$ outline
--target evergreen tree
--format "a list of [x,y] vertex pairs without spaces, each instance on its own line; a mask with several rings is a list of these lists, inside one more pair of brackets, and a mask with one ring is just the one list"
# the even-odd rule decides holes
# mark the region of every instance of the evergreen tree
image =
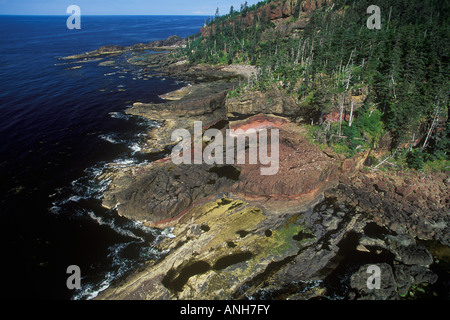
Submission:
[[[191,43],[186,53],[192,62],[222,63],[248,63],[259,67],[258,81],[254,83],[254,88],[263,91],[274,85],[297,99],[300,108],[309,108],[326,113],[339,106],[337,102],[342,94],[356,91],[368,87],[368,96],[362,112],[355,112],[355,123],[352,127],[344,122],[340,125],[350,137],[347,146],[355,150],[361,138],[372,140],[375,135],[379,138],[381,128],[389,131],[394,139],[392,147],[396,148],[418,138],[423,145],[426,135],[430,132],[423,159],[447,155],[448,141],[446,137],[448,113],[447,98],[450,91],[449,62],[450,45],[449,3],[430,0],[382,0],[376,1],[382,12],[382,29],[369,30],[366,26],[367,16],[366,8],[373,3],[368,0],[334,0],[334,6],[315,10],[298,38],[294,38],[280,33],[263,10],[255,18],[252,25],[247,25],[248,20],[237,17],[239,13],[230,8],[230,14],[220,17],[216,15],[214,32],[208,37]],[[240,14],[244,15],[272,2],[267,0],[249,7],[247,3],[242,3]],[[435,121],[436,100],[441,101],[439,121]],[[434,120],[436,128],[432,128]]]

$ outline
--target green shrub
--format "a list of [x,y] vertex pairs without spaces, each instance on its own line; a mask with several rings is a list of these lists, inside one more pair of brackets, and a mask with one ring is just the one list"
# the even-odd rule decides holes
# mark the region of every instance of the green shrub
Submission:
[[353,154],[353,150],[350,149],[347,145],[341,144],[334,144],[332,147],[334,151],[335,152],[339,154],[343,154],[348,158],[352,156]]
[[416,149],[407,153],[406,160],[409,168],[419,170],[423,169],[424,165],[424,158],[425,154],[420,150]]
[[450,161],[448,160],[435,160],[431,161],[427,161],[424,166],[424,171],[431,173],[433,172],[442,171],[450,171]]

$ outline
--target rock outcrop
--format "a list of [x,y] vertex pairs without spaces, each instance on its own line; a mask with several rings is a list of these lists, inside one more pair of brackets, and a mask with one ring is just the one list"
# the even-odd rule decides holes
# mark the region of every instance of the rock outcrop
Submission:
[[[124,284],[100,294],[99,299],[236,299],[256,296],[274,286],[284,287],[294,280],[306,279],[323,269],[334,256],[338,248],[336,244],[341,241],[347,230],[344,226],[333,238],[326,236],[325,232],[315,229],[313,222],[321,218],[313,209],[304,214],[274,215],[258,207],[237,199],[223,197],[192,209],[180,219],[174,231],[177,241],[163,241],[159,246],[160,250],[169,252],[161,262],[151,263],[141,272],[131,276]],[[312,286],[310,294],[314,296],[324,291]],[[352,221],[350,228],[360,224],[348,214],[347,221]],[[329,244],[331,248],[322,249],[321,241]],[[292,278],[289,274],[295,271],[297,275]],[[267,281],[279,277],[278,282]]]
[[227,93],[233,84],[225,81],[216,81],[216,82],[205,84],[198,84],[191,86],[175,99],[162,103],[144,103],[138,102],[134,103],[132,107],[126,110],[127,114],[143,117],[155,121],[159,121],[161,125],[152,128],[148,133],[148,138],[145,144],[142,145],[144,151],[149,152],[163,152],[168,147],[178,142],[171,141],[171,135],[174,130],[179,129],[188,129],[192,134],[194,126],[194,121],[201,121],[205,128],[209,127],[226,118],[226,111],[224,107]]
[[[429,264],[435,263],[428,250],[414,239],[404,234],[395,234],[390,230],[376,225],[372,217],[345,203],[331,197],[321,199],[296,212],[277,214],[259,206],[233,197],[220,195],[210,201],[192,208],[181,217],[172,231],[174,238],[164,240],[158,246],[159,251],[166,253],[163,259],[156,261],[149,261],[147,265],[121,283],[101,293],[98,299],[146,299],[150,300],[193,299],[199,300],[262,299],[305,299],[320,298],[396,300],[408,297],[417,287],[432,288],[439,277],[429,268]],[[381,270],[381,289],[373,290],[367,288],[368,268],[375,265]]]
[[264,93],[257,91],[246,91],[238,97],[234,97],[227,99],[226,106],[229,116],[249,115],[253,115],[261,113],[289,116],[296,116],[299,112],[297,104],[293,98],[284,94],[274,87]]
[[[150,226],[172,225],[176,223],[176,217],[198,203],[222,193],[234,194],[241,199],[259,203],[263,207],[278,213],[295,210],[314,201],[325,190],[337,182],[336,172],[338,165],[336,161],[323,153],[319,148],[312,145],[307,139],[304,131],[296,125],[283,118],[261,115],[257,115],[246,120],[229,124],[230,129],[255,130],[276,128],[280,132],[279,149],[279,167],[276,175],[261,175],[261,163],[255,164],[238,164],[212,165],[174,165],[170,158],[138,168],[115,169],[100,178],[111,178],[112,183],[103,200],[104,206],[109,208],[116,207],[120,215],[143,221]],[[249,149],[244,151],[247,159]]]
[[267,166],[262,164],[250,165],[236,165],[240,172],[240,179],[233,187],[232,192],[249,201],[253,199],[279,212],[295,207],[299,208],[301,202],[307,203],[313,200],[324,190],[334,185],[337,181],[336,173],[338,168],[338,162],[325,154],[318,147],[311,144],[306,137],[306,130],[284,118],[262,115],[257,115],[248,119],[230,123],[230,128],[235,130],[240,129],[244,131],[251,129],[257,130],[274,128],[279,130],[279,162],[276,174],[270,175],[261,175],[261,167]]
[[[248,26],[254,25],[257,20],[259,21],[263,19],[272,21],[274,23],[282,27],[281,22],[292,17],[303,18],[290,25],[289,32],[293,29],[303,29],[307,20],[312,12],[327,5],[331,5],[333,1],[331,0],[308,0],[304,1],[298,0],[280,0],[268,4],[248,13],[241,15],[233,20],[225,22],[233,25]],[[217,26],[214,24],[202,28],[201,31],[203,37],[209,37],[212,33],[216,32]]]
[[181,38],[175,35],[171,36],[164,40],[159,40],[147,43],[139,43],[132,46],[109,45],[101,47],[93,51],[66,57],[62,58],[65,60],[71,60],[86,59],[98,57],[112,56],[123,53],[129,51],[156,50],[168,50],[177,48],[185,45],[185,41]]
[[382,225],[387,226],[395,232],[406,233],[424,240],[435,240],[450,246],[449,229],[450,218],[448,215],[450,211],[449,186],[447,182],[449,177],[449,173],[440,173],[427,176],[423,174],[404,174],[393,175],[381,172],[368,172],[361,170],[356,173],[340,177],[339,190],[341,197],[368,212],[373,213],[377,222]]
[[141,221],[150,226],[164,227],[175,224],[178,216],[193,205],[201,202],[232,184],[234,181],[216,173],[213,166],[203,165],[184,165],[176,166],[167,162],[158,162],[141,168],[137,172],[133,170],[119,170],[115,172],[112,187],[104,194],[103,205],[109,208],[116,207],[119,214],[128,218]]

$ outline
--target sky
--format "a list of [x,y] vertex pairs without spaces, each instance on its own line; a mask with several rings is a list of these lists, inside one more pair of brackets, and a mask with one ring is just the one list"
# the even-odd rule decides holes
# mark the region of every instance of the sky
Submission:
[[[77,5],[81,10],[81,15],[214,15],[217,7],[221,15],[229,13],[232,4],[235,9],[239,10],[240,6],[246,0],[0,0],[0,15],[70,15],[66,13],[67,9],[70,5]],[[247,0],[249,6],[259,2],[259,0]]]

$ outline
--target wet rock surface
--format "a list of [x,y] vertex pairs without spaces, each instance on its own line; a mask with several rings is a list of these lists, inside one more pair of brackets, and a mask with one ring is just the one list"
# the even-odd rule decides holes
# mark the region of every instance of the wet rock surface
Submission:
[[[404,261],[403,256],[398,256],[398,249],[390,246],[391,234],[384,234],[380,229],[367,235],[365,231],[374,228],[372,217],[335,198],[324,198],[302,212],[278,215],[241,200],[227,197],[218,197],[217,199],[193,208],[180,219],[172,231],[175,238],[163,240],[158,249],[167,254],[159,261],[150,261],[144,269],[134,274],[120,284],[100,294],[99,299],[300,299],[350,299],[393,300],[409,298],[414,294],[429,298],[439,294],[439,298],[447,298],[448,288],[436,286],[439,281],[446,280],[444,275],[424,265],[421,259]],[[396,235],[400,247],[408,249],[408,255],[431,256],[427,249],[405,235]],[[381,272],[380,289],[368,289],[367,282],[369,277],[368,268],[374,265],[378,266]],[[322,223],[331,216],[339,217],[338,229],[330,230]],[[368,251],[360,251],[356,248],[363,242]]]

